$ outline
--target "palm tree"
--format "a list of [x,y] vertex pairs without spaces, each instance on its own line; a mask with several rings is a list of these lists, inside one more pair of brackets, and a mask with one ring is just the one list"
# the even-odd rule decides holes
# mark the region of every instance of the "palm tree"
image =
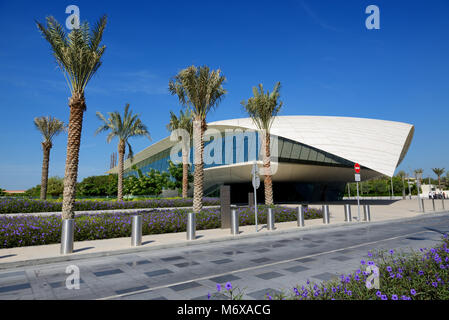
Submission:
[[404,200],[406,198],[405,183],[405,179],[406,175],[405,171],[402,170],[398,172],[397,176],[401,178],[402,180],[402,196]]
[[[179,129],[186,130],[189,136],[189,140],[192,135],[193,128],[192,123],[192,114],[191,110],[187,110],[185,114],[181,109],[179,117],[178,117],[170,110],[170,121],[166,128],[170,131],[173,131]],[[187,199],[188,183],[189,160],[188,157],[188,145],[184,138],[181,143],[182,143],[182,158],[183,168],[182,191],[182,197]]]
[[194,159],[195,168],[194,171],[194,186],[193,209],[193,213],[199,213],[202,208],[203,187],[204,171],[203,173],[204,164],[203,160],[204,148],[204,133],[207,127],[206,122],[206,116],[211,109],[216,108],[227,92],[222,85],[227,79],[221,73],[220,69],[211,71],[208,66],[204,66],[197,68],[194,65],[180,71],[174,78],[169,81],[169,90],[172,95],[177,95],[180,102],[184,107],[190,107],[193,114],[193,123]]
[[106,48],[104,45],[100,45],[106,24],[106,16],[102,16],[91,32],[87,22],[82,23],[78,29],[73,29],[67,36],[62,26],[51,16],[46,18],[46,26],[36,21],[38,27],[45,39],[50,43],[54,56],[59,67],[63,73],[71,93],[69,100],[70,114],[69,120],[67,150],[65,170],[62,215],[62,219],[74,219],[74,214],[73,207],[75,202],[79,155],[83,116],[86,109],[85,95],[84,95],[87,84],[102,64],[101,60]]
[[34,119],[34,123],[36,128],[40,131],[43,137],[44,141],[42,142],[43,154],[42,174],[41,181],[40,199],[44,200],[46,199],[48,178],[48,172],[50,155],[50,151],[53,145],[52,142],[53,137],[57,135],[66,130],[65,124],[61,121],[51,116],[45,117],[38,117]]
[[264,182],[265,194],[265,205],[273,205],[273,200],[272,179],[271,172],[270,149],[270,131],[272,123],[282,107],[283,103],[278,100],[280,96],[279,89],[280,91],[280,81],[274,87],[273,92],[264,92],[262,83],[258,88],[253,86],[253,91],[254,97],[252,97],[247,101],[242,101],[241,103],[246,111],[262,134],[262,148],[264,151],[263,163],[265,174]]
[[130,160],[133,161],[133,150],[128,140],[132,137],[139,136],[146,136],[151,139],[146,126],[141,121],[138,114],[133,115],[131,110],[129,112],[129,104],[126,104],[123,117],[116,111],[112,113],[108,112],[109,118],[107,119],[99,112],[96,113],[97,117],[104,123],[96,130],[95,135],[96,135],[104,131],[110,131],[107,137],[107,141],[109,144],[114,137],[119,138],[118,147],[118,153],[119,157],[118,162],[118,184],[117,188],[118,190],[117,201],[123,201],[123,184],[124,158],[127,144],[128,148],[128,152]]
[[437,175],[438,179],[438,184],[440,191],[441,189],[441,179],[440,179],[444,172],[445,172],[445,168],[432,168],[432,171]]

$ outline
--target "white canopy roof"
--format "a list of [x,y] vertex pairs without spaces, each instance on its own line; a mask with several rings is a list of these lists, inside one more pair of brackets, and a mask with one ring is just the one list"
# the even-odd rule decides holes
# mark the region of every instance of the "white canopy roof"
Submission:
[[[414,126],[406,123],[372,119],[344,117],[318,116],[279,116],[274,120],[270,133],[274,135],[279,136],[311,146],[361,165],[388,176],[392,176],[395,170],[407,153],[414,133]],[[214,127],[218,129],[235,127],[258,130],[251,118],[242,118],[208,123],[208,127]]]

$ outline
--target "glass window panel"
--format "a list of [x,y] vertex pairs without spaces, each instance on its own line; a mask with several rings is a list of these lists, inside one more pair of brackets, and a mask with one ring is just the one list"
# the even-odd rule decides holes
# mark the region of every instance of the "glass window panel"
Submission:
[[320,152],[318,152],[317,159],[318,162],[324,162],[325,158],[324,154]]
[[302,160],[308,160],[309,155],[310,151],[310,148],[309,148],[305,146],[303,146],[301,150],[300,157],[299,159]]
[[291,142],[285,140],[283,148],[281,155],[282,158],[290,158],[291,153],[293,145]]
[[292,159],[299,159],[300,154],[301,150],[301,148],[302,148],[300,144],[295,143],[294,145],[293,143],[292,151],[290,157]]
[[317,157],[317,152],[315,150],[311,149],[309,155],[308,160],[311,161],[316,161]]

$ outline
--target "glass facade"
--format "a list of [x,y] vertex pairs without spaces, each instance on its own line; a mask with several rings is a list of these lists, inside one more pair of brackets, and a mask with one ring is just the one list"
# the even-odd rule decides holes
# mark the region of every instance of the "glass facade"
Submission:
[[[233,130],[229,132],[223,132],[206,142],[204,149],[204,167],[207,168],[231,164],[250,162],[257,160],[262,160],[260,155],[261,145],[260,133],[253,131]],[[272,136],[271,147],[273,160],[280,162],[300,163],[307,164],[343,167],[352,167],[353,163],[344,159],[307,145],[281,137]],[[139,169],[144,173],[149,172],[152,168],[161,172],[168,171],[171,147],[144,160],[134,164]],[[137,175],[135,170],[128,168],[125,172],[124,176]],[[190,149],[190,162],[193,163],[193,148]],[[181,152],[179,152],[177,157],[181,158]]]

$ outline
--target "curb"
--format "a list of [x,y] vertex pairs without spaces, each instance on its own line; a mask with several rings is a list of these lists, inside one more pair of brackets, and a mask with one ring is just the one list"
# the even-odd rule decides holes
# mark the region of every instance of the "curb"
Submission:
[[342,227],[345,228],[357,228],[361,226],[372,225],[377,225],[388,224],[392,222],[406,221],[410,221],[442,216],[447,215],[449,211],[443,211],[445,212],[425,213],[425,216],[419,216],[413,217],[392,219],[385,221],[374,221],[368,222],[364,221],[352,223],[342,222],[334,224],[324,225],[298,227],[284,230],[275,230],[268,232],[235,236],[231,235],[214,239],[204,240],[198,239],[190,242],[186,241],[180,243],[162,244],[149,247],[140,247],[98,252],[75,255],[68,255],[37,259],[24,260],[14,262],[0,263],[0,270],[18,267],[31,266],[52,263],[80,260],[92,258],[96,258],[124,254],[143,252],[162,249],[178,247],[186,247],[211,243],[230,241],[237,241],[240,239],[247,239],[259,237],[295,233],[306,231],[306,232],[324,229],[329,229]]

